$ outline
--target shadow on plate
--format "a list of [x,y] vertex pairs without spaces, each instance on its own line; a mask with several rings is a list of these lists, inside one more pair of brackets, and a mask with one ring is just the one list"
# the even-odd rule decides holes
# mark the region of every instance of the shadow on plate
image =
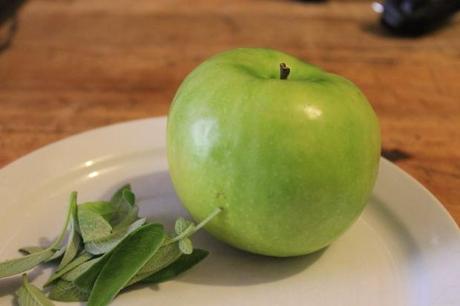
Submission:
[[[195,246],[209,250],[210,254],[204,261],[182,276],[176,279],[176,281],[209,285],[214,286],[246,286],[277,281],[294,275],[306,269],[317,261],[325,251],[324,249],[306,256],[287,258],[277,258],[251,254],[231,247],[215,239],[204,231],[200,231],[192,237]],[[126,183],[130,183],[137,197],[137,201],[140,208],[140,215],[145,216],[151,221],[164,224],[167,229],[171,230],[176,219],[181,216],[191,218],[182,206],[174,191],[168,171],[162,171],[143,176],[133,178],[123,181],[109,189],[105,194],[104,198],[110,198],[114,191]]]

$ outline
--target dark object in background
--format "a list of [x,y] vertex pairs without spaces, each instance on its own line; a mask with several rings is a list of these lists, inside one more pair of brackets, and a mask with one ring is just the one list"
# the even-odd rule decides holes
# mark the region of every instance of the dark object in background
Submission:
[[0,52],[6,49],[10,45],[15,32],[17,28],[17,20],[16,16],[19,9],[27,0],[0,0]]
[[412,156],[411,154],[405,151],[398,149],[388,149],[382,148],[381,153],[382,156],[389,160],[393,162],[410,159]]
[[385,0],[382,6],[380,4],[381,16],[381,21],[382,25],[395,34],[406,36],[417,36],[426,33],[435,29],[442,25],[460,9],[460,0]]

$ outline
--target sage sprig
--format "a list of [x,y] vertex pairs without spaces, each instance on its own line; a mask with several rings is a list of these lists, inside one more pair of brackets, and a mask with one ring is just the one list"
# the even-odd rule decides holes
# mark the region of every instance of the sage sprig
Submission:
[[[136,204],[136,197],[129,184],[117,189],[109,201],[94,201],[77,204],[77,192],[71,193],[70,202],[64,226],[57,239],[49,247],[24,247],[19,250],[26,256],[0,263],[0,278],[22,273],[41,263],[48,262],[58,263],[57,268],[44,285],[49,288],[49,299],[61,301],[88,301],[88,305],[107,305],[122,289],[137,283],[157,283],[168,280],[186,271],[205,258],[209,252],[194,248],[190,237],[219,213],[222,209],[218,208],[197,225],[191,221],[178,217],[172,234],[166,234],[162,224],[146,223],[146,219],[138,216],[139,209]],[[19,305],[53,305],[43,292],[28,282],[27,276],[23,276],[23,285],[17,292]]]

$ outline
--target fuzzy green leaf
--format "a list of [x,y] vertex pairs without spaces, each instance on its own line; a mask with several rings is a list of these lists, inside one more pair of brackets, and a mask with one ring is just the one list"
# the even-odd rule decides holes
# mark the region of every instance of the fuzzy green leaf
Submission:
[[77,202],[77,192],[72,192],[70,196],[70,202],[68,211],[66,216],[65,223],[65,224],[59,236],[58,237],[49,248],[50,249],[55,249],[60,245],[61,245],[64,239],[70,221],[72,217],[72,213],[78,208],[76,208]]
[[148,277],[153,274],[168,266],[178,259],[182,254],[178,246],[178,243],[174,243],[172,244],[167,244],[162,246],[149,260],[135,276],[131,279],[127,285],[128,286],[138,282],[143,279]]
[[18,302],[20,306],[53,306],[54,304],[47,298],[43,292],[33,285],[29,283],[26,273],[23,276],[23,283],[19,290],[15,291],[18,298]]
[[65,267],[66,265],[74,259],[78,252],[80,247],[81,241],[80,236],[77,231],[78,226],[77,207],[76,198],[74,205],[71,215],[70,227],[70,232],[66,247],[65,246],[65,251],[61,261],[57,269],[58,271]]
[[64,246],[58,249],[59,250],[54,250],[54,254],[51,257],[44,261],[45,262],[51,262],[58,259],[62,257],[65,252],[65,248]]
[[123,186],[116,191],[111,198],[110,203],[111,201],[112,205],[116,206],[119,202],[123,196],[123,191],[126,190],[131,191],[131,187],[130,184],[127,184]]
[[81,273],[73,282],[80,290],[89,294],[98,276],[108,259],[110,258],[111,252],[109,252],[98,258],[99,260],[95,261],[93,265]]
[[81,242],[81,238],[80,237],[76,231],[72,231],[72,233],[70,237],[67,245],[65,249],[65,253],[64,254],[57,270],[60,270],[64,268],[70,262],[74,259],[78,252],[80,247]]
[[103,305],[107,305],[132,278],[158,250],[164,241],[165,235],[163,226],[158,224],[148,224],[141,227],[127,236],[116,248],[114,248],[110,257],[104,265],[93,286],[88,302],[87,306]]
[[91,210],[78,208],[78,222],[81,234],[84,242],[102,238],[109,235],[112,230],[112,226],[100,215]]
[[134,193],[130,190],[126,189],[124,189],[122,195],[124,200],[128,202],[132,207],[133,205],[134,207],[136,198]]
[[138,206],[133,206],[135,207],[131,207],[127,210],[125,212],[123,216],[117,219],[117,223],[113,223],[113,231],[124,230],[134,222],[139,219],[138,214]]
[[74,281],[90,269],[95,265],[101,260],[101,257],[97,257],[89,260],[79,265],[73,269],[66,273],[61,276],[61,278],[67,281]]
[[20,273],[27,271],[51,257],[55,253],[49,249],[42,250],[43,251],[24,256],[19,258],[10,260],[0,263],[0,278],[11,276]]
[[89,269],[87,269],[79,276],[74,280],[74,284],[82,291],[90,293],[94,283],[105,264],[112,254],[113,251],[118,245],[114,248],[113,248],[108,252],[104,253],[104,255],[98,258],[99,260],[92,265]]
[[192,254],[188,255],[183,255],[177,260],[173,263],[167,267],[155,273],[148,277],[141,280],[141,283],[159,283],[167,281],[174,278],[179,275],[188,270],[197,264],[205,258],[210,252],[200,249],[194,249]]
[[78,205],[78,209],[91,211],[103,217],[105,220],[110,221],[115,210],[114,207],[111,202],[105,201],[97,201],[93,202],[86,202]]
[[58,279],[65,274],[86,262],[91,259],[93,255],[86,252],[86,251],[82,251],[78,257],[77,257],[64,267],[58,271],[55,271],[50,277],[44,286],[47,286]]
[[81,290],[75,285],[72,282],[63,280],[58,280],[55,284],[51,289],[49,294],[49,298],[53,300],[67,302],[74,302],[85,301],[89,298],[89,294]]
[[192,241],[188,238],[183,238],[178,242],[179,248],[183,254],[192,254],[193,250],[193,248]]
[[131,223],[138,218],[137,215],[138,210],[135,204],[135,196],[128,188],[123,189],[120,197],[116,197],[117,200],[112,203],[114,210],[110,223],[113,227],[117,227],[118,225],[123,226]]
[[[40,252],[46,250],[46,248],[34,246],[30,246],[28,247],[24,247],[19,249],[19,251],[25,255],[28,255]],[[55,260],[59,258],[64,254],[65,250],[65,248],[64,247],[57,250],[53,250],[54,254],[51,257],[44,261],[45,262],[50,262]]]
[[187,232],[192,229],[190,228],[195,226],[194,225],[193,222],[192,222],[181,217],[182,218],[178,218],[175,223],[175,231],[177,235],[179,235],[187,231]]
[[96,240],[88,241],[85,245],[85,250],[91,254],[98,255],[106,253],[113,249],[118,243],[124,239],[124,237],[141,226],[145,223],[145,217],[136,221],[130,225],[124,228],[119,228],[108,236]]

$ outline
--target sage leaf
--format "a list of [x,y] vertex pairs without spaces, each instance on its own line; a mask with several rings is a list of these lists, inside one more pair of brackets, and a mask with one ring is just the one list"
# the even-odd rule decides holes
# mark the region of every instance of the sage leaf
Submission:
[[131,206],[133,206],[135,205],[135,201],[136,199],[135,195],[132,191],[128,189],[124,189],[122,193],[122,196],[124,200],[128,202]]
[[139,219],[138,214],[138,207],[131,207],[126,211],[124,216],[119,218],[117,222],[113,224],[113,230],[115,231],[121,229],[125,229],[131,224],[135,221]]
[[65,247],[65,252],[59,265],[57,269],[57,270],[61,270],[63,268],[70,262],[74,259],[78,252],[80,247],[81,242],[81,238],[75,230],[73,230],[68,242],[66,249]]
[[18,304],[21,306],[53,306],[54,304],[47,298],[43,292],[33,285],[29,283],[28,278],[26,274],[23,275],[23,283],[21,287],[15,292],[18,298]]
[[26,246],[28,247],[23,247],[19,249],[19,252],[24,253],[22,254],[27,255],[43,251],[45,250],[45,248],[36,246]]
[[85,245],[85,250],[89,253],[94,255],[98,255],[106,253],[113,249],[118,243],[124,239],[124,237],[144,224],[146,219],[143,218],[136,221],[127,227],[123,229],[116,228],[118,229],[106,237],[86,242]]
[[184,238],[180,240],[179,240],[178,244],[179,248],[183,254],[188,254],[186,255],[192,254],[193,250],[193,248],[192,241],[188,238]]
[[126,286],[129,286],[155,273],[168,266],[178,259],[182,254],[178,246],[178,243],[163,245],[148,261],[137,273],[129,282]]
[[84,242],[85,242],[97,239],[102,238],[110,234],[112,230],[112,226],[100,215],[90,210],[86,209],[78,209],[78,222],[81,234]]
[[54,253],[51,257],[44,261],[45,262],[50,262],[60,258],[64,254],[65,250],[65,247],[61,247],[61,248],[57,250],[53,250],[54,252]]
[[76,285],[69,281],[63,280],[58,280],[55,284],[51,289],[49,294],[49,298],[53,300],[67,302],[72,302],[87,301],[89,294],[79,289]]
[[45,250],[28,255],[15,259],[10,260],[0,263],[0,278],[11,276],[20,273],[27,271],[51,257],[55,253],[49,249],[45,249]]
[[[44,249],[46,248],[35,246],[31,246],[29,247],[24,247],[19,249],[19,251],[25,255],[33,254],[39,252],[46,250]],[[65,248],[62,248],[58,250],[53,250],[54,254],[51,257],[44,261],[45,262],[50,262],[57,259],[62,256],[65,250]]]
[[77,213],[77,204],[75,201],[74,206],[72,213],[70,224],[70,232],[66,247],[65,246],[65,251],[61,261],[57,269],[58,271],[66,266],[70,262],[74,259],[78,252],[81,243],[81,239],[77,231],[78,224]]
[[147,262],[141,269],[138,273],[149,273],[158,271],[167,266],[176,260],[182,255],[177,243],[174,244],[164,245],[160,247],[160,248]]
[[74,281],[91,268],[98,262],[101,260],[101,257],[97,257],[87,261],[76,267],[62,276],[61,278],[68,281]]
[[82,291],[89,293],[91,290],[100,272],[107,261],[110,257],[113,251],[113,249],[98,258],[99,260],[94,263],[91,267],[82,272],[80,276],[79,276],[73,281],[76,286]]
[[57,239],[47,248],[42,251],[34,253],[15,259],[8,260],[4,262],[0,263],[0,278],[11,276],[29,270],[53,256],[55,248],[62,243],[67,229],[72,212],[75,209],[77,192],[72,192],[70,198],[70,203],[65,222],[63,229]]
[[87,202],[79,204],[78,207],[79,210],[88,210],[93,212],[103,217],[105,220],[110,221],[115,210],[114,207],[111,202],[105,201],[97,201],[93,202]]
[[141,227],[127,236],[113,251],[111,255],[103,267],[95,282],[90,294],[87,306],[103,305],[107,305],[119,292],[158,250],[162,244],[165,238],[163,226],[159,224],[148,224]]
[[[110,221],[110,224],[114,227],[123,222],[123,220],[126,225],[137,219],[137,208],[135,205],[135,197],[133,193],[132,193],[130,189],[124,188],[121,193],[120,197],[116,197],[116,201],[112,202],[114,208],[114,212]],[[125,221],[128,215],[128,218],[132,218],[131,221]],[[135,210],[133,213],[133,208]]]
[[154,284],[164,282],[174,278],[179,275],[188,270],[197,264],[205,258],[210,252],[200,249],[194,249],[192,254],[188,255],[183,255],[177,260],[173,263],[165,268],[140,281],[142,283],[152,283]]
[[73,282],[80,290],[89,294],[96,280],[104,265],[110,257],[111,253],[108,253],[98,259],[93,265],[81,273],[78,277],[73,280]]
[[117,190],[112,196],[110,201],[114,207],[115,206],[120,202],[120,201],[123,196],[123,191],[126,190],[131,191],[131,187],[130,184],[126,184]]
[[189,228],[195,225],[190,221],[183,218],[180,218],[176,220],[175,225],[175,231],[177,235],[179,235],[185,232],[190,230]]
[[86,252],[86,251],[82,251],[78,257],[77,257],[64,267],[58,271],[55,271],[50,277],[47,281],[44,286],[47,286],[68,272],[79,266],[93,257],[93,255]]
[[65,221],[65,224],[59,236],[49,248],[50,249],[55,249],[60,245],[61,245],[64,238],[70,221],[72,217],[72,213],[78,208],[76,208],[77,202],[77,194],[75,191],[71,193],[70,198],[70,202]]

